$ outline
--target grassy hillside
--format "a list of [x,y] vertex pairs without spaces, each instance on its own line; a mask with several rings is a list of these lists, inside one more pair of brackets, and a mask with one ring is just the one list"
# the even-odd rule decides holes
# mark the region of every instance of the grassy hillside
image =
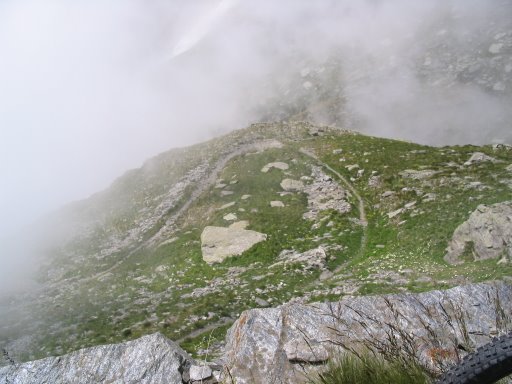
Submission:
[[[480,204],[491,204],[512,199],[512,173],[505,168],[512,163],[512,151],[506,148],[464,146],[438,148],[367,136],[332,128],[314,127],[306,123],[260,124],[190,148],[169,151],[150,160],[142,168],[128,172],[108,189],[87,200],[68,207],[61,215],[74,223],[75,235],[53,248],[40,275],[45,290],[22,300],[20,306],[32,314],[30,320],[14,322],[6,311],[1,322],[0,343],[22,360],[64,353],[82,347],[119,341],[158,331],[175,340],[194,354],[202,355],[207,346],[214,349],[228,327],[243,310],[264,305],[274,306],[294,300],[313,301],[337,299],[341,296],[402,291],[420,291],[512,276],[512,263],[498,264],[495,260],[449,265],[442,258],[454,230]],[[238,221],[247,220],[249,229],[267,234],[267,240],[219,264],[208,265],[202,259],[201,234],[205,226],[229,226],[226,215],[232,213]],[[322,172],[347,192],[351,210],[344,214],[332,209],[320,211],[314,220],[302,217],[308,210],[308,195],[300,191],[284,191],[280,184],[285,179],[302,180],[306,186],[315,182],[314,172]],[[284,249],[301,253],[321,246],[327,256],[324,269],[299,263],[281,263],[279,257]],[[486,162],[464,165],[474,152],[482,152],[502,162]],[[261,169],[273,161],[287,163],[287,170],[273,168],[264,174]],[[281,201],[284,207],[272,207],[270,201]]]

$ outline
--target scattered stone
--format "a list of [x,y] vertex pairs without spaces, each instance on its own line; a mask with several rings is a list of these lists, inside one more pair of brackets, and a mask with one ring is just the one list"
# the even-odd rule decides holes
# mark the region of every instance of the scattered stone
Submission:
[[267,301],[258,297],[256,298],[255,299],[255,303],[260,307],[269,307],[270,305]]
[[229,221],[233,221],[237,220],[237,218],[236,214],[232,213],[230,213],[224,216],[223,217],[224,220]]
[[500,161],[492,157],[480,152],[477,152],[473,153],[469,160],[464,163],[465,166],[469,166],[476,163],[489,162],[491,162],[495,163],[500,162]]
[[205,365],[193,365],[190,367],[189,378],[190,376],[190,381],[194,382],[195,381],[202,381],[211,377],[212,377],[213,373],[211,368],[209,366]]
[[291,179],[284,179],[280,184],[281,188],[286,191],[301,191],[304,187],[304,185],[302,181],[295,180]]
[[416,201],[411,201],[413,202],[410,202],[404,205],[405,210],[406,209],[410,209],[416,205]]
[[232,180],[231,182],[230,180],[230,185],[234,185],[238,183],[238,180]]
[[449,244],[445,258],[446,261],[453,264],[458,264],[463,262],[464,257],[469,257],[475,260],[482,260],[506,256],[512,259],[512,201],[508,201],[491,205],[479,205],[469,218],[456,229]]
[[344,151],[341,149],[336,149],[331,152],[335,155],[338,155],[342,153]]
[[266,240],[268,235],[254,231],[238,228],[231,228],[208,226],[204,229],[201,235],[201,247],[203,260],[210,264],[215,263],[219,263],[229,257],[240,255],[254,245],[258,243]]
[[439,171],[429,170],[405,170],[399,173],[400,176],[404,178],[409,178],[415,180],[422,180],[430,178],[436,174],[440,172]]
[[302,85],[304,89],[309,90],[311,87],[312,89],[313,84],[309,81],[307,81],[302,84]]
[[351,211],[351,206],[347,199],[349,195],[342,187],[323,172],[320,167],[313,167],[312,174],[314,181],[310,184],[304,186],[304,191],[308,196],[308,211],[302,217],[309,220],[313,220],[317,218],[319,213],[326,210],[332,209],[342,214]]
[[248,194],[246,194],[241,196],[241,200],[246,200],[250,198],[252,196]]
[[289,167],[289,165],[283,162],[275,162],[265,165],[261,170],[261,172],[266,173],[272,169],[273,168],[275,168],[281,170],[287,170]]
[[333,277],[334,273],[328,270],[325,270],[320,274],[319,279],[321,281],[327,280]]
[[381,177],[377,175],[372,175],[368,180],[368,186],[372,188],[376,188],[380,187],[382,183],[381,178]]
[[222,189],[222,188],[226,187],[226,184],[222,183],[217,183],[219,184],[216,184],[214,188],[218,189]]
[[231,202],[226,204],[225,204],[218,209],[219,210],[223,210],[231,207],[235,205],[237,203],[233,202]]
[[395,193],[394,191],[386,191],[380,195],[382,196],[380,197],[385,198],[390,197],[396,194]]
[[283,202],[281,201],[271,201],[270,204],[271,207],[283,207],[285,206]]
[[389,219],[391,219],[397,216],[403,212],[403,208],[400,208],[392,212],[387,213]]
[[223,190],[220,192],[221,196],[227,196],[232,195],[235,193],[232,191],[227,190]]
[[294,263],[298,263],[304,265],[308,269],[319,268],[323,268],[325,265],[327,257],[325,250],[322,246],[300,253],[293,250],[284,250],[280,253],[277,260],[285,264]]
[[358,164],[354,164],[352,165],[348,165],[344,167],[349,171],[353,171],[352,170],[358,169],[360,168]]
[[437,195],[434,193],[427,193],[422,197],[422,201],[425,203],[429,202],[434,201],[437,199]]
[[512,172],[512,164],[511,164],[507,166],[506,169],[507,171]]

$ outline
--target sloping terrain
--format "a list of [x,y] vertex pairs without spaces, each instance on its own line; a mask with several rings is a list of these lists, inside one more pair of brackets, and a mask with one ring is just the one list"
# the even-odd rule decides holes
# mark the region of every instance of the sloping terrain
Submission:
[[[79,348],[131,339],[159,331],[196,356],[218,347],[227,330],[244,309],[277,305],[293,301],[302,302],[336,300],[345,295],[433,290],[471,282],[510,278],[512,274],[511,254],[501,252],[497,258],[482,259],[466,251],[461,263],[451,264],[443,259],[454,232],[480,206],[512,201],[512,149],[505,145],[493,146],[433,147],[367,136],[331,127],[319,127],[306,123],[261,124],[189,148],[172,150],[149,160],[142,168],[128,172],[104,192],[67,207],[52,218],[64,229],[59,241],[50,248],[39,276],[42,288],[23,297],[4,297],[1,302],[0,342],[13,358],[21,361],[68,352]],[[261,234],[256,242],[240,248],[218,263],[203,259],[205,248],[234,245],[229,229]],[[201,242],[205,227],[223,228],[207,245]]]

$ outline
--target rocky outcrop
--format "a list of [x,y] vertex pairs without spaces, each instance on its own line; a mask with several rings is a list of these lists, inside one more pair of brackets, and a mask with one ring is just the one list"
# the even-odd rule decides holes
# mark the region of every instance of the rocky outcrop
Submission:
[[349,196],[348,192],[344,190],[341,186],[323,172],[320,167],[313,167],[312,171],[313,183],[306,185],[303,190],[308,195],[308,211],[302,216],[306,219],[311,220],[315,220],[320,212],[332,209],[342,214],[351,211],[351,206],[347,200]]
[[476,260],[483,260],[493,258],[504,257],[503,261],[512,260],[512,201],[508,201],[491,205],[481,205],[470,215],[469,219],[460,225],[455,231],[449,244],[445,258],[450,263],[462,263],[465,259]]
[[290,264],[297,263],[303,265],[306,269],[310,269],[321,268],[325,267],[327,256],[324,247],[317,247],[319,248],[312,249],[302,253],[299,253],[293,250],[284,250],[279,254],[278,258],[279,262],[275,264]]
[[255,309],[244,312],[228,332],[224,361],[229,371],[238,384],[249,383],[304,383],[317,370],[322,368],[318,364],[326,361],[343,351],[344,347],[359,348],[363,345],[377,347],[386,345],[391,348],[394,341],[398,349],[407,346],[414,350],[420,360],[427,364],[433,364],[436,351],[441,351],[446,360],[465,353],[459,348],[470,348],[489,342],[489,335],[495,335],[503,328],[509,326],[512,315],[512,286],[499,282],[458,287],[444,291],[434,291],[426,293],[357,297],[348,297],[334,303],[322,303],[306,305],[290,304],[270,309]]
[[102,383],[159,383],[182,384],[182,373],[187,369],[191,362],[190,357],[177,344],[158,333],[124,343],[99,346],[84,349],[59,357],[52,357],[25,363],[0,368],[0,384],[65,383],[83,384]]
[[288,179],[284,179],[280,184],[281,188],[286,191],[290,192],[297,191],[301,191],[304,187],[304,185],[302,181],[298,180]]
[[495,163],[500,162],[500,161],[496,159],[481,152],[476,152],[471,155],[471,157],[464,164],[465,166],[469,166],[473,164],[476,164],[486,162],[490,162]]
[[465,353],[461,348],[470,349],[488,342],[490,337],[512,327],[512,287],[502,282],[495,282],[458,287],[444,291],[434,291],[425,293],[358,297],[347,297],[336,303],[300,304],[287,304],[276,308],[248,310],[244,312],[228,332],[224,354],[219,364],[195,362],[177,344],[158,333],[123,343],[86,348],[66,355],[19,364],[11,361],[9,366],[0,368],[0,384],[65,383],[169,383],[173,384],[230,382],[258,384],[277,383],[305,383],[325,367],[325,363],[348,348],[357,349],[365,346],[377,349],[386,347],[388,352],[409,350],[423,363],[432,365],[437,359],[454,360]]
[[203,260],[209,264],[222,262],[229,257],[240,255],[254,245],[265,240],[267,235],[256,231],[245,229],[236,223],[228,227],[221,227],[209,226],[205,227],[201,235],[201,247]]

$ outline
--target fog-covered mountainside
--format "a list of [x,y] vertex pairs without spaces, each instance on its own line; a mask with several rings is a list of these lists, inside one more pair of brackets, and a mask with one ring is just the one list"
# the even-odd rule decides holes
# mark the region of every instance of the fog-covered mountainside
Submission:
[[[366,295],[372,293],[417,292],[475,282],[512,278],[512,257],[512,148],[507,145],[429,147],[409,142],[373,137],[337,128],[294,122],[256,124],[201,144],[162,153],[116,180],[111,187],[85,200],[69,205],[49,218],[38,230],[52,229],[52,238],[38,271],[39,289],[22,295],[1,295],[0,344],[17,362],[61,354],[84,347],[127,340],[159,331],[196,357],[220,347],[228,328],[244,309],[275,306],[285,303],[337,300],[346,295]],[[36,228],[25,236],[35,237]]]

